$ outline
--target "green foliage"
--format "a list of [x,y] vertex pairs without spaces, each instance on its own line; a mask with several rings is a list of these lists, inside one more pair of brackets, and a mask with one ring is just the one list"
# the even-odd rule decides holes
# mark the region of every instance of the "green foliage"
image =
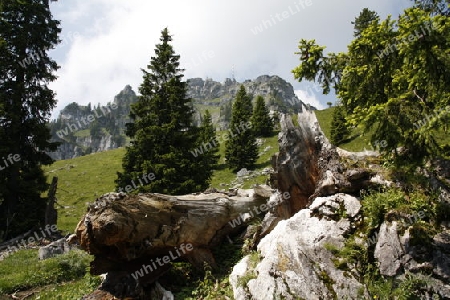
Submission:
[[293,114],[292,116],[291,114],[291,119],[294,126],[297,127],[299,126],[298,118],[298,114]]
[[[324,93],[328,93],[331,87],[335,89],[348,114],[348,121],[354,126],[361,126],[366,132],[373,129],[372,142],[386,140],[387,146],[380,150],[387,155],[394,152],[397,162],[408,160],[421,163],[422,159],[432,155],[443,153],[443,148],[436,142],[432,131],[441,127],[445,123],[444,114],[434,114],[449,104],[450,84],[448,51],[450,42],[450,24],[448,17],[440,15],[434,16],[419,8],[406,9],[396,22],[388,18],[382,21],[368,11],[357,31],[357,37],[349,44],[347,53],[330,53],[326,56],[323,54],[325,47],[318,46],[312,41],[301,40],[299,45],[301,64],[293,70],[295,78],[299,80],[317,80],[322,86]],[[401,154],[396,151],[398,146],[404,146],[409,150]],[[423,126],[417,126],[425,116],[430,116]]]
[[345,113],[344,108],[340,105],[339,105],[335,107],[331,124],[331,143],[337,146],[344,142],[346,140],[347,140],[350,133],[350,131],[346,123]]
[[251,119],[253,131],[257,137],[267,137],[272,135],[273,130],[274,126],[273,121],[265,104],[264,98],[261,96],[257,96],[256,101],[256,105]]
[[333,246],[328,245],[328,250],[335,254],[337,258],[333,261],[335,265],[338,269],[344,270],[351,273],[355,277],[362,281],[364,276],[368,273],[369,259],[369,254],[365,245],[355,241],[354,237],[351,237],[345,241],[345,246],[341,249],[333,248]]
[[401,206],[405,207],[406,202],[404,193],[398,189],[391,189],[386,191],[378,193],[371,193],[364,197],[362,201],[363,205],[363,209],[364,221],[370,228],[377,228],[383,223],[384,219],[386,213],[391,210],[400,208]]
[[248,267],[248,271],[242,276],[238,279],[238,286],[245,287],[243,288],[247,287],[249,281],[258,277],[257,276],[255,269],[258,263],[260,262],[261,258],[258,252],[254,251],[253,251],[249,254]]
[[102,130],[101,126],[98,121],[99,120],[95,120],[92,124],[89,132],[92,137],[96,139],[100,138],[102,134]]
[[95,290],[101,283],[101,278],[98,276],[91,276],[88,272],[84,277],[78,280],[60,283],[48,286],[44,290],[40,292],[31,299],[48,300],[78,300]]
[[360,37],[361,33],[368,28],[371,23],[379,20],[379,18],[378,14],[374,11],[369,10],[368,8],[364,8],[359,15],[352,24],[354,25],[354,37]]
[[226,143],[225,157],[228,165],[232,170],[236,171],[242,168],[252,169],[258,157],[258,149],[256,143],[256,138],[252,128],[249,126],[253,111],[251,98],[247,94],[243,85],[242,84],[233,104],[231,121],[230,126],[230,134],[229,139]]
[[435,195],[428,195],[420,189],[417,185],[415,190],[409,193],[407,193],[397,188],[393,188],[380,192],[369,193],[368,195],[364,196],[362,201],[363,207],[364,223],[371,228],[378,228],[384,220],[386,213],[390,211],[396,211],[408,215],[412,215],[413,219],[400,220],[407,224],[416,222],[420,219],[427,221],[434,221],[436,214],[436,202]]
[[202,120],[202,124],[201,124],[198,142],[195,144],[202,148],[203,153],[199,155],[200,165],[200,170],[202,170],[199,175],[203,176],[205,181],[209,183],[212,177],[213,171],[217,166],[218,161],[220,156],[218,154],[220,145],[219,144],[216,137],[216,130],[213,125],[211,115],[208,110],[206,110]]
[[172,39],[166,27],[162,32],[160,41],[155,50],[156,56],[152,57],[147,70],[143,70],[143,82],[139,89],[141,95],[137,103],[132,106],[130,116],[134,123],[127,123],[126,133],[131,139],[131,146],[127,148],[123,163],[124,172],[119,172],[116,182],[118,189],[126,186],[146,174],[151,173],[155,174],[155,179],[147,184],[140,186],[136,192],[156,192],[168,194],[184,194],[203,190],[208,187],[208,182],[203,173],[209,171],[200,169],[203,165],[200,157],[192,155],[189,150],[197,147],[199,129],[193,126],[193,112],[191,100],[187,95],[188,84],[183,81],[182,69],[179,69],[179,55],[176,55],[171,44]]
[[199,299],[210,300],[223,299],[226,297],[233,298],[233,292],[231,286],[230,286],[228,277],[223,278],[220,282],[217,278],[213,275],[212,270],[209,266],[205,265],[205,274],[203,280],[198,281],[196,289],[190,294],[194,297],[191,297],[186,298],[190,300]]
[[122,170],[121,161],[124,155],[124,149],[123,148],[93,154],[68,160],[55,161],[53,165],[45,167],[44,169],[49,181],[52,179],[52,176],[57,176],[59,180],[56,196],[58,200],[58,229],[71,234],[86,211],[87,203],[92,202],[101,195],[113,191],[115,186],[113,181],[116,177],[116,172]]
[[170,282],[174,282],[173,278],[177,278],[173,287],[166,287],[174,292],[175,299],[186,299],[190,300],[205,299],[215,300],[216,299],[233,299],[233,293],[232,288],[229,282],[229,275],[234,265],[242,258],[241,245],[237,244],[230,244],[226,242],[213,250],[213,254],[218,264],[217,269],[213,269],[205,263],[204,267],[204,271],[200,273],[194,269],[190,264],[174,263],[178,275],[170,274]]
[[[220,157],[218,167],[214,171],[210,186],[218,189],[222,189],[224,187],[231,187],[235,185],[231,183],[236,179],[236,173],[229,169],[225,160],[225,143],[220,144]],[[278,150],[278,139],[276,131],[271,137],[262,139],[262,143],[259,148],[259,152],[261,154],[256,162],[255,169],[254,171],[262,171],[263,169],[271,166],[271,158]],[[244,181],[243,188],[251,188],[255,184],[261,184],[265,183],[267,179],[267,175],[261,175],[263,176],[252,177]],[[220,136],[227,132],[220,131],[218,134]],[[267,148],[269,148],[267,152],[262,152]]]
[[443,221],[444,222],[450,221],[450,204],[446,203],[438,203],[436,206],[436,222],[439,227]]
[[226,102],[226,103],[220,106],[220,120],[223,122],[227,122],[227,123],[231,121],[232,111],[232,105],[231,100],[230,102]]
[[79,279],[84,277],[92,259],[86,252],[79,250],[74,250],[68,253],[41,261],[38,258],[37,250],[21,250],[9,256],[0,263],[0,294],[12,293],[16,291],[19,291],[50,284]]
[[[6,158],[10,155],[20,155],[20,159],[0,171],[0,238],[7,238],[12,237],[32,228],[39,223],[43,224],[46,201],[41,195],[48,187],[41,166],[50,164],[52,160],[45,152],[56,150],[57,144],[50,142],[50,133],[46,124],[56,103],[53,91],[48,88],[48,84],[56,79],[54,72],[58,69],[57,63],[48,56],[47,51],[54,48],[59,42],[58,35],[60,33],[59,22],[53,19],[48,3],[44,1],[29,1],[25,3],[18,1],[1,1],[2,9],[0,13],[0,36],[3,41],[0,46],[0,157]],[[5,167],[2,159],[1,168]]]
[[367,279],[366,282],[367,289],[372,299],[389,300],[393,299],[404,300],[415,300],[422,299],[421,297],[420,290],[425,288],[427,284],[427,279],[422,278],[418,275],[407,273],[404,280],[396,280],[392,278],[384,278],[376,272],[370,276],[370,279]]

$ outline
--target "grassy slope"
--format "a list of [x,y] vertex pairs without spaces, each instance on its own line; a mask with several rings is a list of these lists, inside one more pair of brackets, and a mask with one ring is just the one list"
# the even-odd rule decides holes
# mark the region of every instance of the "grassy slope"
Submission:
[[89,276],[86,272],[92,257],[82,250],[77,250],[52,258],[42,261],[38,260],[38,249],[29,249],[17,251],[0,262],[0,295],[5,294],[11,294],[18,291],[28,290],[26,292],[17,296],[23,296],[33,294],[33,299],[78,299],[82,296],[95,288],[100,282],[100,278]]
[[105,193],[113,191],[115,186],[116,172],[121,170],[122,160],[125,150],[122,148],[113,150],[89,155],[67,160],[56,161],[54,164],[45,168],[49,182],[53,176],[58,176],[58,187],[57,191],[58,207],[58,228],[66,232],[73,232],[77,224],[81,217],[85,212],[88,202],[92,202],[99,196]]
[[[349,151],[362,151],[365,149],[370,150],[374,150],[370,143],[371,138],[373,130],[372,130],[365,134],[363,134],[363,130],[360,128],[355,128],[352,133],[351,139],[347,142],[339,145],[339,147]],[[316,111],[316,115],[322,129],[327,137],[330,138],[331,128],[331,122],[333,117],[334,107],[323,110]],[[434,134],[437,141],[440,145],[450,145],[450,135],[443,130],[437,130]]]
[[[369,150],[373,150],[372,145],[371,147],[370,140],[371,136],[370,132],[367,134],[362,134],[362,129],[356,128],[352,135],[351,140],[343,144],[339,145],[339,147],[349,151],[361,151],[365,149]],[[327,138],[330,139],[331,133],[331,122],[333,117],[334,107],[328,109],[316,111],[316,115],[322,129]]]

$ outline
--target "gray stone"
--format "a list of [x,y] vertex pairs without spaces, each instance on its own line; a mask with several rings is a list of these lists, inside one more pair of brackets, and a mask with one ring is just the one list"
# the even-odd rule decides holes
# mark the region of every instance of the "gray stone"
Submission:
[[[314,217],[311,209],[303,209],[288,220],[283,220],[278,223],[271,233],[264,237],[259,244],[257,249],[261,256],[261,260],[253,271],[248,264],[249,256],[245,257],[234,269],[230,277],[230,282],[233,287],[235,299],[253,299],[257,300],[282,298],[287,299],[331,299],[335,298],[350,299],[359,299],[358,290],[362,290],[363,286],[356,279],[340,270],[336,269],[332,260],[334,256],[323,246],[327,243],[340,247],[344,245],[344,235],[350,231],[350,221],[345,218],[335,221],[331,219]],[[343,202],[348,195],[334,195],[336,196],[320,199],[312,204],[317,208],[326,204]],[[242,287],[237,285],[238,280],[250,272],[254,272],[255,279],[249,280],[247,286]],[[348,210],[347,215],[354,215],[355,211]],[[347,206],[352,209],[352,205]]]
[[392,223],[388,223],[384,222],[380,227],[378,239],[377,243],[375,248],[374,257],[378,260],[380,273],[387,276],[394,276],[398,274],[400,270],[401,262],[401,257],[405,254],[397,233],[397,222],[393,221]]
[[156,282],[152,289],[150,294],[151,298],[149,299],[162,300],[173,300],[174,298],[174,294],[173,296],[172,292],[166,290],[158,283],[160,282]]
[[245,168],[243,168],[237,172],[237,176],[240,177],[248,176],[251,173]]
[[65,238],[61,239],[53,242],[46,246],[39,248],[39,250],[38,255],[40,260],[44,260],[58,255],[66,253],[70,251],[70,247],[68,243]]

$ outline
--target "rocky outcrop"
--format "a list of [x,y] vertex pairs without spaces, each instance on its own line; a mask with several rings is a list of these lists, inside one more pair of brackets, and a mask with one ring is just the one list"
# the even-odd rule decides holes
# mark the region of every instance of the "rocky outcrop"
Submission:
[[[234,267],[230,279],[236,300],[256,299],[359,299],[366,296],[363,285],[349,274],[336,268],[333,262],[334,255],[327,249],[327,245],[342,246],[345,240],[344,236],[352,231],[352,223],[360,219],[361,204],[357,198],[346,194],[339,194],[323,198],[317,197],[309,208],[303,209],[287,220],[280,221],[273,231],[261,240],[257,248],[258,252],[257,262],[251,262],[256,259],[250,255],[246,257]],[[346,217],[342,217],[345,213]]]
[[247,80],[241,83],[236,81],[237,80],[227,78],[223,83],[217,82],[210,79],[203,80],[202,78],[196,78],[188,79],[189,92],[189,96],[197,101],[195,102],[211,105],[215,105],[207,100],[220,99],[216,104],[217,105],[231,101],[237,93],[241,85],[245,87],[247,92],[253,95],[260,95],[268,99],[271,97],[277,98],[286,105],[292,106],[296,106],[302,109],[303,102],[296,96],[292,85],[278,76],[262,75],[253,80]]
[[435,295],[439,295],[440,299],[450,299],[450,287],[448,284],[450,281],[450,230],[446,230],[435,235],[429,244],[413,242],[412,236],[413,224],[408,224],[406,231],[402,234],[399,229],[402,227],[398,221],[394,220],[392,222],[386,221],[380,227],[374,255],[378,262],[380,274],[401,279],[408,273],[413,274],[427,282],[427,288],[422,290],[423,294]]
[[328,143],[321,131],[314,113],[310,111],[305,110],[298,115],[299,126],[294,126],[291,117],[287,115],[283,115],[281,119],[281,131],[278,138],[279,144],[279,153],[276,158],[274,168],[278,174],[276,175],[277,187],[281,193],[289,193],[290,199],[277,209],[277,216],[283,219],[289,218],[301,209],[305,208],[309,203],[309,197],[314,193],[316,185],[320,178],[318,161],[323,147],[328,147]]
[[62,143],[55,152],[50,152],[49,155],[55,160],[61,160],[70,159],[92,153],[101,152],[118,148],[119,145],[113,141],[113,137],[108,134],[97,137],[88,136],[84,137],[75,137],[74,142],[67,141]]
[[360,190],[389,184],[391,183],[383,179],[375,172],[362,168],[352,168],[344,167],[341,162],[338,148],[332,145],[324,135],[313,111],[305,110],[298,114],[298,126],[294,125],[291,116],[283,115],[281,119],[281,126],[282,130],[279,135],[279,152],[273,159],[274,165],[276,186],[281,193],[289,193],[290,199],[279,206],[276,212],[276,216],[282,219],[286,219],[292,216],[300,210],[307,207],[315,197],[331,195],[341,193],[359,194]]
[[119,94],[115,96],[114,101],[105,106],[97,105],[92,107],[90,103],[86,106],[75,103],[68,104],[61,112],[57,119],[53,121],[49,124],[52,136],[52,141],[61,143],[56,151],[48,153],[53,159],[57,160],[68,159],[92,153],[104,151],[117,148],[125,145],[126,140],[125,133],[125,124],[131,121],[129,114],[131,107],[139,98],[128,84]]
[[[119,94],[115,96],[114,101],[104,106],[99,105],[93,107],[89,104],[85,106],[74,103],[67,105],[60,113],[57,119],[49,124],[52,136],[52,140],[61,143],[57,151],[48,153],[54,160],[68,159],[92,153],[104,151],[124,146],[126,142],[125,129],[125,124],[131,122],[130,115],[131,105],[138,101],[138,96],[128,84]],[[297,97],[291,84],[277,76],[262,75],[253,80],[247,80],[241,83],[231,79],[227,79],[222,83],[207,79],[196,78],[188,79],[188,96],[194,100],[194,109],[199,105],[211,106],[211,112],[219,105],[221,114],[212,113],[212,119],[218,128],[226,129],[231,117],[231,102],[242,84],[249,94],[263,96],[271,110],[284,112],[293,111],[301,111],[304,106],[303,102]],[[196,109],[193,119],[195,124],[200,125],[202,116],[201,109]]]
[[40,260],[44,260],[61,254],[68,253],[71,249],[65,237],[61,239],[53,242],[46,246],[39,248],[38,255]]

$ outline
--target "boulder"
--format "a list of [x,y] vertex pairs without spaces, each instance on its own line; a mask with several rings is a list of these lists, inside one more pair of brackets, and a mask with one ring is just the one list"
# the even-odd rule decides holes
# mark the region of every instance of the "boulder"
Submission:
[[[233,286],[234,298],[238,300],[251,299],[257,300],[282,298],[291,299],[362,299],[357,291],[363,291],[363,297],[367,297],[363,285],[349,274],[336,268],[332,260],[333,254],[327,250],[326,244],[331,244],[341,248],[345,240],[344,236],[351,231],[351,221],[346,216],[356,218],[360,215],[360,207],[358,199],[349,195],[341,194],[315,200],[309,209],[304,209],[295,214],[292,218],[280,221],[271,233],[264,237],[257,247],[258,253],[246,256],[233,269],[229,282]],[[339,208],[329,212],[330,218],[320,218],[315,215],[311,207],[315,210],[326,210],[330,207],[342,207],[345,213],[341,218]]]
[[49,244],[50,245],[44,246],[39,248],[38,255],[40,260],[44,260],[58,255],[66,253],[70,251],[70,247],[66,239],[62,238]]

